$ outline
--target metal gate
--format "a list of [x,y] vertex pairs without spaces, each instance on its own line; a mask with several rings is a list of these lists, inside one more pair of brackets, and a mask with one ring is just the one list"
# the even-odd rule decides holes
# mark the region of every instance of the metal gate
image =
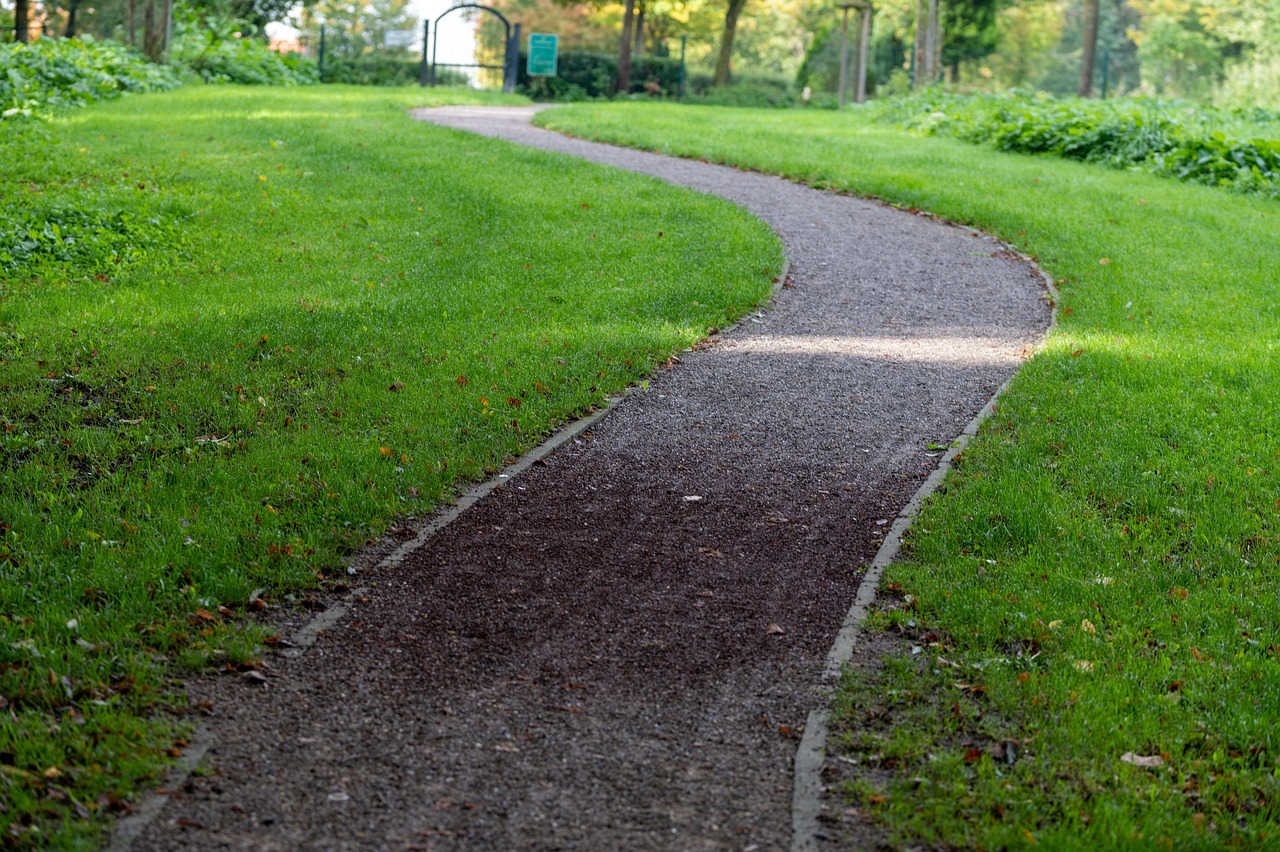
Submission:
[[[428,33],[424,33],[424,84],[432,86],[436,85],[436,67],[477,68],[503,71],[503,92],[512,94],[515,90],[518,67],[518,52],[521,29],[521,24],[512,24],[498,9],[478,4],[460,4],[449,9],[436,18],[433,24],[425,25],[429,28],[434,27],[434,36],[430,41],[431,46],[430,63],[426,63],[425,57]],[[439,66],[436,60],[436,50],[438,43],[440,21],[449,14],[466,9],[476,9],[493,14],[503,23],[505,30],[504,57],[502,65],[475,63],[468,64],[458,63],[449,63]]]

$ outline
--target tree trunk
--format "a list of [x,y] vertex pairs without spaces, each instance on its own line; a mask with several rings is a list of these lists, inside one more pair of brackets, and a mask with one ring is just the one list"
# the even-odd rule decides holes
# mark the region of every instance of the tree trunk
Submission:
[[172,4],[173,0],[159,0],[163,3],[162,10],[162,20],[160,26],[160,57],[166,63],[170,60],[168,55],[172,21]]
[[126,43],[131,46],[136,46],[136,0],[128,0],[126,12]]
[[630,90],[631,72],[632,31],[635,13],[635,0],[626,0],[624,11],[623,29],[621,37],[619,58],[617,70],[617,78],[616,91],[620,93],[626,93]]
[[73,38],[76,34],[76,22],[79,0],[71,0],[68,11],[68,16],[64,32],[64,38]]
[[28,41],[30,37],[29,28],[30,24],[29,5],[29,0],[15,0],[14,13],[14,26],[15,40],[24,43]]
[[738,19],[746,4],[746,0],[730,0],[726,13],[719,53],[716,65],[713,83],[716,86],[726,85],[730,78],[732,49]]
[[157,47],[159,40],[156,29],[155,0],[144,0],[145,4],[143,19],[143,52],[146,56],[154,61],[158,59]]
[[1081,97],[1089,97],[1092,93],[1098,31],[1099,5],[1099,0],[1085,0],[1084,9],[1083,48],[1079,88],[1077,93]]
[[646,4],[645,0],[637,0],[636,7],[634,29],[634,33],[633,56],[639,56],[643,54],[644,42],[644,29],[646,8]]

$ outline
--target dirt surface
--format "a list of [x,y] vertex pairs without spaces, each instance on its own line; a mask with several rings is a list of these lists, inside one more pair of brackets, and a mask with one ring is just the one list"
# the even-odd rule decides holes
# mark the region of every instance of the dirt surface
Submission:
[[768,221],[783,238],[791,259],[791,281],[770,309],[700,347],[618,404],[602,423],[482,500],[397,567],[361,577],[377,584],[353,614],[297,659],[275,659],[266,688],[233,678],[192,684],[196,699],[213,702],[211,774],[194,777],[171,801],[134,848],[379,849],[777,849],[789,846],[792,762],[800,726],[817,701],[822,661],[886,525],[935,463],[927,446],[954,437],[1019,363],[1049,321],[1037,278],[993,240],[863,200],[826,194],[761,175],[576,141],[527,127],[529,110],[450,108],[420,112],[419,116],[651,173],[733,199]]

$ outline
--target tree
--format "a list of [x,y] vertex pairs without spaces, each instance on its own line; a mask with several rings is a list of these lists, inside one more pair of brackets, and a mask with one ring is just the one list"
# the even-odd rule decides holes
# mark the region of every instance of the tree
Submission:
[[997,0],[947,0],[942,7],[941,61],[943,66],[950,69],[951,81],[959,81],[962,63],[971,63],[984,59],[994,53],[999,46],[1001,36],[997,16],[999,4]]
[[617,70],[616,90],[621,93],[627,93],[630,89],[632,64],[631,57],[633,33],[632,34],[635,14],[635,0],[625,0],[625,4]]
[[1089,97],[1092,92],[1098,32],[1099,0],[1084,0],[1084,21],[1083,46],[1078,96],[1083,97]]
[[30,13],[29,0],[15,0],[14,13],[14,29],[16,41],[25,42],[29,40]]
[[[243,22],[260,34],[268,23],[287,20],[290,12],[297,4],[296,0],[188,0],[188,5],[195,11],[203,15],[231,18]],[[304,0],[303,7],[311,5],[315,0]]]
[[739,18],[748,0],[728,0],[728,6],[725,15],[719,51],[715,69],[713,81],[716,86],[726,85],[730,80],[732,48]]

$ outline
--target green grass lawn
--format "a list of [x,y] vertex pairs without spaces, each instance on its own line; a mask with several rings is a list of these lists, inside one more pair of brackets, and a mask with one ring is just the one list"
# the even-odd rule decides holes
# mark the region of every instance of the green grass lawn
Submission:
[[930,211],[996,233],[1038,259],[1061,287],[1060,323],[1044,349],[1024,367],[992,418],[913,528],[908,559],[887,572],[892,593],[872,627],[905,635],[919,652],[890,660],[881,673],[851,672],[837,698],[836,751],[857,767],[844,792],[852,806],[868,811],[892,844],[952,847],[1161,848],[1275,847],[1280,841],[1280,596],[1280,304],[1280,203],[1054,159],[1001,154],[950,140],[915,136],[851,113],[767,112],[624,105],[583,105],[543,114],[540,122],[575,134],[738,165]]
[[0,503],[0,815],[13,843],[75,846],[101,829],[104,814],[156,775],[185,732],[180,676],[205,666],[252,667],[267,636],[256,610],[283,605],[304,589],[346,578],[344,560],[400,516],[422,514],[550,433],[766,296],[782,260],[776,237],[737,208],[647,179],[414,122],[405,110],[425,103],[478,99],[473,93],[324,87],[278,89],[210,87],[128,98],[51,121],[0,124]]

